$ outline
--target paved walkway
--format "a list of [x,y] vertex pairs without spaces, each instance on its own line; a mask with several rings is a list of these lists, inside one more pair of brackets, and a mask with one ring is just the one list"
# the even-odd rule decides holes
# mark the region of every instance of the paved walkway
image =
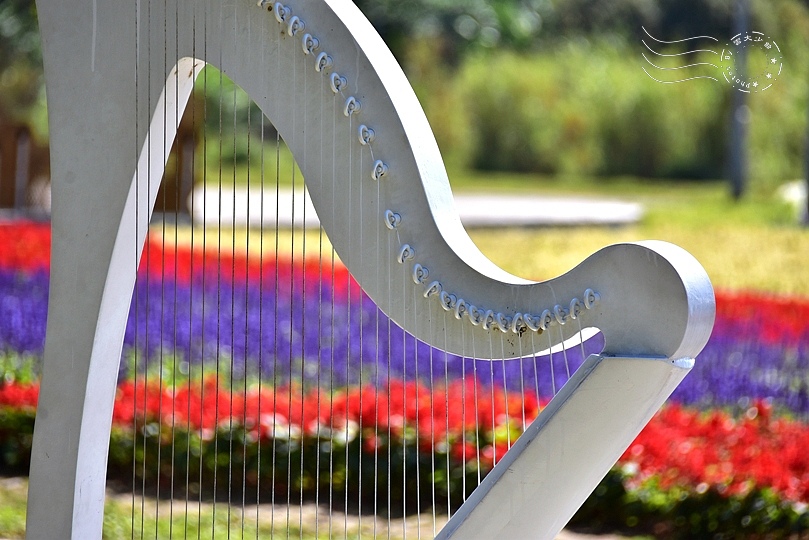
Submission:
[[[561,197],[467,192],[455,195],[455,202],[463,224],[470,228],[505,227],[621,226],[638,222],[644,214],[641,204],[612,200],[578,197]],[[277,220],[280,226],[287,228],[293,226],[315,228],[320,224],[308,193],[303,192],[294,193],[289,189],[280,190],[277,199],[275,189],[268,189],[263,193],[257,189],[252,190],[223,188],[220,207],[218,188],[210,190],[206,195],[199,186],[193,193],[193,221],[199,223],[259,227],[274,228]],[[51,216],[45,211],[29,211],[0,210],[0,220],[9,220],[22,218],[47,220]]]
[[[602,226],[617,226],[635,223],[643,216],[641,204],[597,199],[485,193],[460,193],[454,197],[463,224],[469,228],[518,226],[525,227],[597,225]],[[239,188],[235,190],[224,188],[220,207],[218,192],[205,194],[198,188],[193,194],[194,222],[213,224],[217,223],[258,226],[275,227],[277,210],[277,222],[283,227],[293,226],[317,227],[319,223],[317,216],[308,194],[284,189],[276,195],[275,190],[250,190]]]

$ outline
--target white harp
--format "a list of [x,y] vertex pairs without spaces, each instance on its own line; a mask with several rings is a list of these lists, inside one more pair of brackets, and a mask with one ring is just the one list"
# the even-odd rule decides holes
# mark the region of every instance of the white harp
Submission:
[[513,358],[547,348],[549,333],[559,343],[587,327],[599,328],[607,341],[603,354],[589,358],[440,533],[442,538],[553,538],[687,372],[712,332],[715,297],[700,263],[680,248],[661,242],[615,245],[599,251],[564,276],[539,284],[514,277],[487,260],[470,241],[456,213],[445,170],[431,129],[408,81],[377,33],[350,0],[289,0],[286,4],[248,0],[182,0],[150,1],[38,0],[49,108],[53,182],[51,290],[44,366],[33,448],[27,526],[29,538],[100,538],[111,418],[124,333],[139,258],[168,152],[195,80],[205,62],[216,66],[248,93],[282,135],[300,167],[321,223],[340,257],[363,288],[387,315],[422,341],[456,354]]

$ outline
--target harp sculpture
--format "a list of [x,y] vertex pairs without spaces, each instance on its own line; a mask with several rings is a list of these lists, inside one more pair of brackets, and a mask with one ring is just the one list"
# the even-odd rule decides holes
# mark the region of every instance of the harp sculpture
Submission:
[[216,66],[248,93],[280,133],[298,163],[321,223],[342,262],[381,310],[419,340],[466,358],[523,358],[578,337],[584,329],[597,328],[604,336],[603,352],[589,356],[438,534],[442,538],[553,538],[690,369],[711,332],[714,315],[713,289],[701,265],[681,248],[661,242],[614,245],[601,250],[561,277],[538,284],[514,277],[487,260],[470,241],[457,216],[439,151],[426,119],[405,76],[372,26],[349,0],[260,0],[181,0],[117,2],[90,0],[38,1],[49,109],[53,180],[51,291],[45,356],[33,446],[27,525],[29,539],[101,538],[111,418],[126,323],[140,259],[166,159],[195,80],[206,63]]

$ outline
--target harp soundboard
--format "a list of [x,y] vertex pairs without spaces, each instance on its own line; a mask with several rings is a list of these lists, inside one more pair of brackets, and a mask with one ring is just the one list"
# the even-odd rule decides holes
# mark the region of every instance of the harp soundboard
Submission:
[[[144,524],[145,498],[170,499],[172,512],[192,513],[207,504],[243,521],[233,532],[244,535],[248,505],[269,514],[295,537],[289,506],[312,500],[328,517],[317,534],[348,537],[348,513],[374,524],[359,535],[389,537],[396,517],[413,513],[431,523],[428,535],[443,538],[554,538],[690,368],[711,333],[715,309],[712,286],[700,264],[682,249],[660,241],[604,247],[562,277],[538,283],[512,276],[486,259],[469,239],[457,215],[439,150],[424,114],[404,74],[373,27],[349,0],[230,0],[100,2],[92,0],[39,1],[52,150],[52,264],[46,346],[32,456],[27,524],[28,538],[101,538],[111,431],[122,379],[132,379],[132,537],[161,536],[156,525]],[[220,137],[208,136],[190,163],[204,177],[201,194],[223,209],[237,170],[208,151],[236,145],[235,131],[245,124],[220,112],[237,97],[222,90],[226,79],[240,87],[260,111],[248,148],[248,187],[278,195],[291,184],[293,194],[305,184],[322,228],[309,234],[272,223],[278,208],[255,207],[267,229],[244,234],[248,246],[238,246],[233,224],[217,211],[218,227],[154,225],[153,212],[184,110],[206,125],[219,121]],[[200,418],[179,415],[182,389],[218,395],[211,433]],[[184,429],[201,441],[229,448],[228,459],[208,470],[190,445],[176,435]],[[293,397],[318,395],[315,425],[294,426]],[[520,396],[503,418],[483,416],[475,393],[497,400]],[[462,409],[461,458],[450,452],[449,416]],[[147,422],[148,391],[164,396],[156,426]],[[485,445],[479,434],[484,417],[506,440]],[[190,99],[217,84],[219,108]],[[392,402],[413,391],[416,418],[393,414],[409,408]],[[435,484],[463,481],[462,501],[453,501],[450,487],[436,495]],[[273,415],[251,420],[246,415],[250,396]],[[338,408],[350,402],[351,388],[359,389],[360,417]],[[247,459],[249,443],[265,449],[251,472]],[[392,470],[401,470],[404,493],[391,493]],[[305,472],[305,452],[316,452],[314,477]],[[350,441],[378,441],[350,456]],[[345,371],[324,368],[324,358],[345,363]],[[461,459],[461,478],[453,480],[450,460]],[[491,472],[480,474],[488,452],[494,452]],[[195,327],[196,309],[214,321]],[[280,164],[287,148],[299,168]],[[434,513],[442,507],[451,514],[445,526]],[[159,311],[158,335],[146,315]],[[180,314],[178,295],[194,307]],[[233,443],[235,425],[247,442]],[[165,450],[148,462],[154,444]],[[346,463],[340,480],[335,463]],[[171,534],[186,537],[178,524]],[[579,368],[567,361],[578,354]]]

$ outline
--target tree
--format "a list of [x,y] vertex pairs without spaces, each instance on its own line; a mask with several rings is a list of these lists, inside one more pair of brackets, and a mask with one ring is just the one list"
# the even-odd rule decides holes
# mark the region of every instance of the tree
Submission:
[[39,102],[43,94],[43,79],[41,45],[37,20],[35,3],[30,0],[3,0],[0,4],[0,120],[4,117],[20,121],[28,120],[32,110]]

